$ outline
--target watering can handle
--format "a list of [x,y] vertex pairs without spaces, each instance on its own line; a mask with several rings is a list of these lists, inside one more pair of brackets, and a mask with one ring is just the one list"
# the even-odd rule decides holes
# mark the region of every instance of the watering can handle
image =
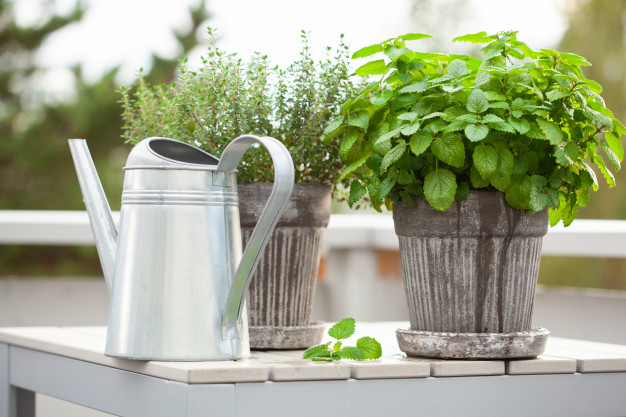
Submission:
[[239,338],[241,333],[240,319],[246,292],[261,255],[277,222],[285,207],[293,190],[294,182],[294,167],[290,153],[279,140],[269,137],[259,137],[251,135],[245,135],[237,138],[230,143],[223,152],[216,171],[225,172],[231,172],[235,170],[241,159],[249,147],[257,143],[263,144],[269,152],[274,166],[274,182],[273,189],[247,245],[244,251],[231,286],[222,323],[223,336],[224,340]]

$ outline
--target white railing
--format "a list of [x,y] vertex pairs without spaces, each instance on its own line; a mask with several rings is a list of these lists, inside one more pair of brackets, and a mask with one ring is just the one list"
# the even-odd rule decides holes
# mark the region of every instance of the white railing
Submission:
[[[88,245],[94,243],[86,211],[38,211],[0,210],[0,244],[49,245]],[[549,229],[543,243],[543,254],[561,256],[608,257],[626,258],[626,220],[593,220],[577,219],[568,229],[560,225]],[[350,249],[355,250],[370,249],[397,250],[398,242],[394,230],[391,216],[384,214],[334,214],[331,218],[324,240],[325,251]],[[114,218],[118,218],[120,213],[114,213]]]

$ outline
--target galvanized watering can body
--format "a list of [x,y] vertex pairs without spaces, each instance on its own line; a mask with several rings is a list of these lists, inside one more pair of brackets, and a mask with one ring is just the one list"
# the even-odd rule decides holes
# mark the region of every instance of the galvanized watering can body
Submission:
[[[115,357],[142,360],[192,361],[199,360],[231,360],[249,356],[248,324],[244,305],[247,287],[266,242],[289,198],[293,185],[293,164],[287,150],[277,139],[243,136],[234,140],[225,150],[220,160],[192,146],[167,138],[148,138],[136,145],[127,160],[118,235],[84,140],[70,140],[70,146],[111,298],[105,355]],[[242,251],[235,169],[246,150],[256,142],[265,145],[272,156],[275,172],[274,191],[255,230],[256,240],[250,242],[242,256]]]

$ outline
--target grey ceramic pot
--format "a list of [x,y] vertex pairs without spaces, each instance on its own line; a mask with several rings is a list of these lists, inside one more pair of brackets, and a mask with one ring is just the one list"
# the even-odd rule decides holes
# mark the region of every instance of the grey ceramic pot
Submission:
[[[248,310],[251,348],[262,349],[302,349],[320,343],[325,327],[323,322],[312,322],[311,317],[321,254],[322,237],[330,217],[331,195],[331,187],[323,184],[295,184],[292,195],[268,242],[249,287]],[[238,186],[240,218],[244,248],[249,239],[264,206],[271,192],[272,183],[253,183]]]
[[404,284],[410,313],[411,329],[398,329],[397,336],[401,349],[411,356],[482,359],[534,357],[543,352],[548,333],[545,329],[531,329],[532,311],[543,237],[548,230],[548,210],[528,215],[525,211],[512,209],[505,201],[503,192],[470,191],[467,200],[455,203],[447,212],[438,212],[424,201],[417,201],[414,209],[402,204],[394,204],[393,213],[396,234],[399,239]]

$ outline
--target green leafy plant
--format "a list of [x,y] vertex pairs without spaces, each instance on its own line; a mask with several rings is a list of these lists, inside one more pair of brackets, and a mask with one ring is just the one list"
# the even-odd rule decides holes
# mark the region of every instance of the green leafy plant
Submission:
[[[327,146],[322,143],[322,134],[327,123],[339,114],[340,105],[350,97],[354,90],[348,71],[349,55],[342,36],[336,49],[327,48],[327,57],[319,61],[313,59],[308,33],[303,31],[301,35],[302,47],[299,58],[285,69],[270,65],[267,55],[255,54],[247,64],[235,54],[228,53],[218,48],[214,31],[209,27],[209,44],[200,68],[191,70],[186,60],[182,62],[176,82],[168,85],[149,85],[140,71],[136,89],[122,88],[123,139],[132,144],[152,136],[166,136],[197,146],[218,157],[230,141],[243,134],[275,137],[284,143],[292,155],[296,171],[296,182],[307,182],[335,184],[344,164],[338,154],[339,144]],[[272,165],[267,152],[261,149],[250,149],[238,167],[240,183],[273,181]]]
[[303,359],[311,359],[315,361],[335,361],[343,358],[355,360],[376,359],[380,358],[382,354],[382,349],[380,344],[373,338],[365,336],[358,339],[355,347],[353,346],[343,346],[341,340],[346,339],[354,334],[356,324],[354,318],[345,318],[337,323],[328,330],[328,335],[336,340],[311,347],[304,352]]
[[600,94],[603,88],[596,82],[586,79],[581,68],[590,64],[580,56],[548,49],[535,51],[517,39],[517,31],[488,35],[484,32],[458,37],[453,40],[484,45],[480,59],[462,55],[418,52],[407,47],[406,42],[431,37],[424,34],[408,34],[360,49],[351,58],[363,58],[382,53],[384,58],[371,60],[357,68],[356,74],[371,80],[359,94],[343,103],[340,116],[331,121],[325,131],[325,141],[331,145],[340,136],[340,156],[347,162],[341,178],[350,185],[349,205],[353,206],[365,198],[378,210],[400,201],[413,207],[415,198],[424,198],[435,210],[446,211],[456,201],[463,201],[471,190],[503,191],[507,203],[514,208],[537,212],[549,207],[551,225],[562,221],[567,227],[576,216],[578,207],[588,204],[590,190],[598,190],[598,178],[594,168],[598,169],[610,187],[616,185],[612,170],[618,171],[624,155],[621,139],[626,130],[606,106]]

